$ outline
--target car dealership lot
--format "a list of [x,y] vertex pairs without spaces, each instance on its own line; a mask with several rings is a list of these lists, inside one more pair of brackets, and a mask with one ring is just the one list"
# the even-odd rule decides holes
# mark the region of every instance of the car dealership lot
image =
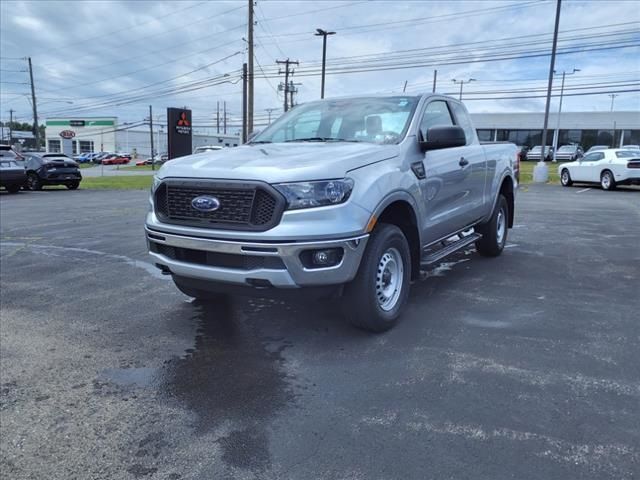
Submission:
[[516,223],[503,256],[489,260],[467,251],[425,273],[425,280],[414,286],[406,314],[396,329],[378,336],[352,329],[334,310],[334,302],[314,303],[236,298],[214,306],[194,304],[149,264],[142,227],[148,193],[141,191],[47,191],[0,195],[1,258],[0,389],[0,470],[9,478],[147,478],[151,479],[232,478],[334,479],[515,478],[636,478],[640,468],[640,385],[638,291],[640,264],[640,193],[636,188],[607,192],[597,189],[536,185],[522,188],[517,199]]

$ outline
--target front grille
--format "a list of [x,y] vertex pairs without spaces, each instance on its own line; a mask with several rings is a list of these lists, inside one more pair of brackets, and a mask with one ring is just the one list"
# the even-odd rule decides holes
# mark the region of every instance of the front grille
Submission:
[[[267,185],[255,183],[199,182],[167,181],[159,186],[155,194],[155,200],[156,212],[163,222],[202,227],[241,230],[266,230],[276,225],[279,221],[285,206],[284,198],[277,192]],[[207,212],[196,210],[192,205],[192,199],[203,195],[217,198],[219,202],[219,208],[213,211]]]
[[150,242],[150,250],[174,260],[201,265],[223,268],[242,270],[268,269],[279,270],[285,270],[286,268],[281,258],[270,256],[227,254],[226,253],[212,252],[171,246],[154,242]]

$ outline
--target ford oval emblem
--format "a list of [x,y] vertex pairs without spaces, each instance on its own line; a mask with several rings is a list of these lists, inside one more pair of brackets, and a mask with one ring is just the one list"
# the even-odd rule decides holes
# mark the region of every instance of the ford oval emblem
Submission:
[[216,197],[208,196],[199,196],[192,199],[191,204],[194,209],[203,212],[210,212],[215,211],[220,208],[220,201]]

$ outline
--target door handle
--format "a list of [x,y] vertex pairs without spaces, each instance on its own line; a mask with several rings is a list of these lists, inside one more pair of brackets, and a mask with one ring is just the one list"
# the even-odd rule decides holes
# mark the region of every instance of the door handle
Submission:
[[463,167],[467,166],[469,163],[469,161],[463,157],[461,157],[459,163],[460,166]]

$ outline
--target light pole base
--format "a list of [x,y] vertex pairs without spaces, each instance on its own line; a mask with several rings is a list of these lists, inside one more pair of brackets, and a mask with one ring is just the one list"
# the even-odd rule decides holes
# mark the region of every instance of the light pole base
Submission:
[[546,183],[549,178],[549,171],[547,166],[544,161],[540,161],[535,165],[533,172],[533,183]]

